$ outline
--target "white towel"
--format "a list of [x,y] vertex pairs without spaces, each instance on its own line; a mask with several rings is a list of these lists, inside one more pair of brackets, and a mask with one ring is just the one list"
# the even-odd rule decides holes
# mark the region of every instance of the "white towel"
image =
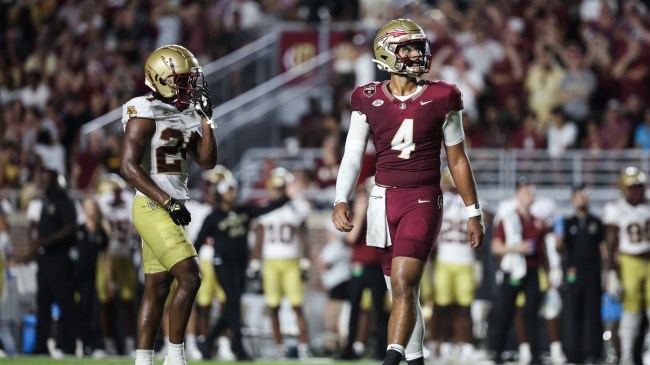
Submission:
[[[523,243],[521,220],[515,210],[503,215],[502,222],[504,226],[505,240],[506,247],[512,247],[520,245]],[[503,271],[510,274],[510,278],[516,280],[523,278],[526,274],[527,269],[525,256],[523,254],[515,253],[507,253],[502,258],[500,266]]]
[[367,229],[366,244],[369,246],[384,248],[392,245],[386,215],[386,188],[374,185],[369,196],[369,204],[367,212]]

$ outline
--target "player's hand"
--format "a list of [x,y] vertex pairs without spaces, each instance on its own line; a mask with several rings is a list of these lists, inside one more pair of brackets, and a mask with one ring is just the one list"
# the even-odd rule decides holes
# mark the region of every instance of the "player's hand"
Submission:
[[260,260],[256,259],[251,259],[251,260],[246,271],[246,273],[247,277],[251,280],[260,280],[261,278],[261,264]]
[[209,120],[213,119],[212,118],[213,108],[213,104],[208,87],[207,82],[204,82],[204,86],[201,89],[201,97],[197,103],[196,106],[197,111],[203,116]]
[[300,259],[299,264],[300,269],[301,273],[301,280],[303,281],[307,281],[309,277],[309,270],[311,267],[311,263],[309,259],[304,257]]
[[336,229],[342,232],[348,232],[352,230],[353,226],[349,219],[350,217],[350,208],[348,204],[344,202],[339,202],[334,208],[332,215],[332,221]]
[[483,243],[485,234],[485,229],[482,217],[480,214],[479,216],[471,217],[469,218],[467,226],[467,236],[469,244],[472,248],[476,248],[480,247]]
[[617,272],[614,270],[610,270],[607,272],[606,285],[606,290],[612,298],[616,299],[620,299],[622,291],[622,285]]
[[191,221],[191,215],[185,206],[183,202],[176,199],[171,196],[168,201],[164,204],[164,208],[167,210],[171,218],[175,224],[179,225],[184,226],[188,225]]

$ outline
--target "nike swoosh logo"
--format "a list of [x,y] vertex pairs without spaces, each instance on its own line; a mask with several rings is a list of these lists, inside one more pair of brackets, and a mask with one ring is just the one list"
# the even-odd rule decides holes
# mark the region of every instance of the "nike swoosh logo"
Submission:
[[432,202],[430,200],[426,200],[418,199],[418,203],[428,203]]
[[430,100],[428,101],[421,101],[420,103],[421,105],[425,105],[432,102],[434,100]]

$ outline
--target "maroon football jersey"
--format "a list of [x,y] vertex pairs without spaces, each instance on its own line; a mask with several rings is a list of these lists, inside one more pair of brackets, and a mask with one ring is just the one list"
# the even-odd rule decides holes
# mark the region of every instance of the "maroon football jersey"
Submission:
[[377,154],[376,173],[376,182],[386,186],[409,187],[432,185],[438,185],[440,180],[440,152],[442,137],[442,127],[448,112],[464,109],[460,90],[455,85],[440,81],[422,80],[422,90],[403,102],[391,95],[388,87],[389,81],[370,83],[356,88],[351,97],[351,111],[358,111],[366,115]]

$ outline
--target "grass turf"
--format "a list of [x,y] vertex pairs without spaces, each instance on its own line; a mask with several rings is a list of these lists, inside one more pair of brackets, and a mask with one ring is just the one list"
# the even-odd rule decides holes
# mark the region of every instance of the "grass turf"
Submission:
[[[88,358],[79,359],[73,358],[66,358],[58,360],[51,359],[50,357],[36,356],[20,356],[18,357],[0,359],[0,364],[31,365],[78,365],[82,364],[103,365],[130,365],[134,364],[134,360],[130,358],[108,358],[99,360]],[[366,360],[360,361],[337,361],[325,358],[315,358],[304,361],[293,360],[281,361],[260,360],[252,362],[241,362],[207,361],[188,361],[188,365],[214,365],[218,364],[249,365],[295,365],[299,364],[320,365],[379,365],[379,361]],[[164,360],[155,360],[153,365],[162,365]]]

